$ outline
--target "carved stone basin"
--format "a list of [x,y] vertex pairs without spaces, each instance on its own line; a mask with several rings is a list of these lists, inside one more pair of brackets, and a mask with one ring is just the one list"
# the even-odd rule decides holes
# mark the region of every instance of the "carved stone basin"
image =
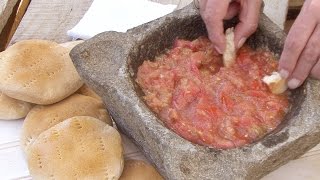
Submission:
[[[319,91],[320,85],[318,81],[310,79],[300,88],[292,92],[292,106],[284,121],[275,131],[258,141],[244,147],[225,150],[214,149],[193,144],[179,136],[164,126],[160,119],[151,111],[142,99],[143,94],[135,82],[137,69],[144,59],[152,59],[171,46],[175,38],[195,39],[201,35],[206,35],[206,29],[197,10],[190,5],[183,9],[128,31],[127,33],[107,32],[98,35],[73,49],[71,55],[75,65],[83,80],[101,96],[120,130],[131,138],[140,148],[149,160],[154,163],[163,176],[169,179],[202,179],[258,179],[290,160],[299,156],[320,142],[320,95]],[[266,17],[262,14],[257,32],[249,39],[248,44],[254,48],[268,48],[277,55],[281,52],[285,34]],[[226,27],[231,26],[233,22],[226,22]]]

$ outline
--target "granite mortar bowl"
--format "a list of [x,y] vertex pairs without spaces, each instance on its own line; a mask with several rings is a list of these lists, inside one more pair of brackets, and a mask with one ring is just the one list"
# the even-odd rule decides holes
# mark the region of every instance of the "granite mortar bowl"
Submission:
[[[290,160],[299,156],[320,142],[320,84],[317,80],[308,79],[302,87],[292,92],[292,107],[286,116],[284,122],[273,132],[256,142],[243,147],[225,150],[214,149],[194,144],[182,138],[164,126],[160,119],[151,111],[142,99],[143,93],[135,82],[137,69],[145,59],[152,59],[171,46],[175,38],[195,39],[201,35],[206,35],[205,26],[198,12],[193,6],[189,5],[183,9],[174,12],[168,15],[130,30],[125,33],[111,32],[102,33],[74,48],[70,54],[77,69],[84,81],[98,93],[102,98],[120,130],[132,139],[166,179],[175,179],[179,180],[186,179],[229,179],[258,179]],[[257,32],[246,42],[253,48],[266,48],[278,55],[282,50],[285,34],[266,17],[262,14]],[[231,21],[226,23],[226,27],[235,23]]]

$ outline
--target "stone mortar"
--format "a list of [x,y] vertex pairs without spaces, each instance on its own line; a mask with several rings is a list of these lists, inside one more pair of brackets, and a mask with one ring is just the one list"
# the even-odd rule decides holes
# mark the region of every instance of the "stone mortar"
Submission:
[[[220,179],[258,179],[292,159],[297,158],[320,142],[320,84],[317,80],[308,79],[302,87],[292,92],[292,107],[286,116],[284,122],[273,132],[256,142],[243,147],[226,150],[214,149],[194,144],[184,139],[165,127],[161,121],[148,107],[142,99],[143,93],[134,81],[138,67],[146,59],[152,59],[171,46],[175,38],[194,39],[201,35],[206,35],[206,29],[198,11],[190,4],[185,8],[153,21],[130,30],[125,33],[111,32],[106,32],[98,35],[73,49],[71,55],[74,63],[83,80],[101,96],[120,130],[130,137],[140,148],[148,159],[155,164],[157,168],[166,179],[174,179],[178,180],[187,179],[193,180]],[[282,50],[285,34],[266,17],[262,14],[257,32],[247,41],[252,48],[266,48],[279,55]],[[226,22],[226,27],[234,25],[235,20]]]

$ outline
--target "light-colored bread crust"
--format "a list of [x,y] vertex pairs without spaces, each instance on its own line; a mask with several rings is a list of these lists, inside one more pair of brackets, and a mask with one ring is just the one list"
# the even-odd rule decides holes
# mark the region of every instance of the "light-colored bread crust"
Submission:
[[157,171],[154,167],[148,164],[143,161],[139,160],[126,160],[125,163],[124,167],[123,172],[119,180],[164,180],[164,179]]
[[69,50],[54,42],[43,40],[24,40],[26,41],[21,41],[13,45],[6,50],[0,53],[0,91],[13,98],[36,104],[51,104],[60,101],[77,91],[83,84],[69,56]]
[[23,101],[17,100],[7,96],[1,92],[0,93],[0,119],[5,120],[10,120],[24,118],[28,113],[32,107],[32,104]]
[[70,52],[76,45],[77,45],[84,42],[84,40],[75,40],[77,41],[72,41],[59,44],[64,47],[69,49]]
[[101,97],[98,95],[91,89],[85,84],[75,93],[83,94],[81,95],[83,95],[92,97],[100,101],[102,101]]
[[286,79],[282,78],[280,74],[278,72],[274,72],[269,76],[265,76],[262,80],[263,82],[267,84],[270,90],[273,94],[281,94],[285,92],[288,88]]
[[225,35],[226,37],[226,45],[225,52],[223,54],[223,62],[225,67],[229,67],[233,64],[235,63],[236,55],[236,50],[234,42],[234,29],[232,28],[228,28]]
[[38,105],[33,108],[26,117],[22,127],[21,140],[21,148],[25,151],[28,145],[38,137],[41,133],[55,125],[69,118],[76,116],[88,116],[96,118],[112,126],[112,122],[109,115],[102,102],[91,97],[78,94],[75,94],[60,102],[51,105],[41,106],[43,105]]
[[123,169],[123,147],[122,147],[120,134],[114,128],[95,118],[83,116],[78,116],[66,120],[41,133],[37,139],[31,144],[26,153],[26,156],[30,173],[34,180],[54,179],[61,180],[82,179],[99,180],[104,179],[111,180],[115,180],[119,178]]

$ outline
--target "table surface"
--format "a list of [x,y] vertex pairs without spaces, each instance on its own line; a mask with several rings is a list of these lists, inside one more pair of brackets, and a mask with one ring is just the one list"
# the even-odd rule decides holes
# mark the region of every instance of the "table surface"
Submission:
[[[93,0],[32,0],[24,17],[12,39],[11,44],[24,39],[46,39],[55,41],[59,43],[70,41],[71,39],[66,35],[66,31],[72,28],[82,17],[89,7]],[[1,179],[31,179],[19,145],[19,136],[23,120],[7,121],[0,120],[0,175]],[[284,179],[299,180],[304,179],[313,180],[320,179],[320,145],[318,145],[299,158],[291,161],[263,178],[263,180],[279,180]],[[124,136],[125,158],[132,158],[145,159],[144,157],[133,143]],[[157,2],[178,4],[179,9],[190,2],[190,0],[152,0]]]

